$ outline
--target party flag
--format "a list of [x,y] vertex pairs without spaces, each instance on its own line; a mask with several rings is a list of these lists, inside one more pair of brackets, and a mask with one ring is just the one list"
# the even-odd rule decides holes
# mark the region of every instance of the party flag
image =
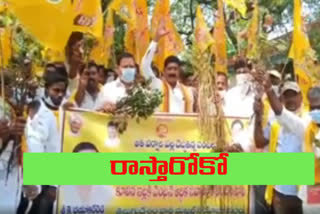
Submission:
[[95,61],[98,64],[104,65],[105,67],[109,67],[109,62],[112,49],[112,46],[114,42],[114,35],[115,29],[113,19],[113,15],[114,15],[112,10],[109,10],[107,16],[105,24],[104,34],[103,38],[97,40],[96,46],[93,49],[91,53],[91,59]]
[[219,72],[223,72],[227,73],[227,49],[225,29],[225,22],[224,15],[223,0],[218,0],[218,8],[214,33],[215,49],[214,47],[215,59],[215,71]]
[[302,0],[294,0],[294,21],[293,40],[289,56],[290,59],[291,57],[294,61],[294,69],[296,74],[298,78],[298,82],[303,94],[304,102],[305,106],[308,106],[308,102],[307,95],[308,91],[312,85],[312,80],[308,72],[308,65],[313,64],[313,51],[310,45],[307,34],[304,31],[304,27],[302,15]]
[[21,23],[27,30],[31,34],[41,42],[45,47],[50,49],[59,51],[63,51],[65,46],[72,31],[73,21],[74,16],[71,5],[71,1],[65,0],[61,1],[53,0],[30,0],[26,1],[16,0],[7,0],[9,5],[9,9],[14,13]]
[[196,19],[195,36],[195,45],[199,48],[200,52],[204,52],[208,47],[214,43],[214,41],[212,35],[211,35],[206,23],[203,15],[200,6],[197,7],[196,15]]
[[248,31],[248,42],[247,53],[247,57],[251,59],[256,57],[257,55],[257,46],[258,40],[257,42],[259,30],[259,11],[258,0],[255,0],[254,3],[254,7],[253,16]]
[[0,63],[1,67],[6,67],[8,64],[12,54],[11,48],[12,49],[11,45],[12,45],[11,41],[12,37],[12,30],[8,27],[4,28],[0,28],[0,40],[1,44],[0,55]]
[[167,57],[171,55],[176,55],[180,53],[184,48],[183,42],[178,32],[171,19],[170,12],[170,7],[169,0],[158,0],[155,6],[154,12],[153,13],[151,31],[153,37],[154,37],[159,26],[161,22],[164,22],[166,30],[169,32],[164,38],[160,39],[157,51],[155,55],[154,61],[159,70],[163,72],[164,66],[164,62]]
[[[87,33],[91,33],[93,35],[98,38],[102,38],[103,34],[103,16],[101,6],[101,0],[74,0],[73,2],[74,22],[74,26],[73,31],[78,31]],[[77,21],[83,19],[86,18],[90,20],[90,22],[86,25],[82,26],[77,24]]]
[[235,9],[244,17],[246,16],[247,9],[246,5],[246,1],[244,0],[225,0],[226,4]]

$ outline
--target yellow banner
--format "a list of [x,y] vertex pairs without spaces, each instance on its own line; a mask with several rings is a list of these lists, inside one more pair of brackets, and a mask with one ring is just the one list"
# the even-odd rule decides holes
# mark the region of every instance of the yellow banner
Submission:
[[[211,142],[202,142],[198,127],[198,118],[195,116],[180,116],[158,115],[152,117],[147,120],[143,120],[138,123],[134,120],[130,120],[125,129],[116,121],[112,120],[110,116],[98,113],[75,111],[71,111],[65,113],[64,126],[63,152],[210,152],[216,145]],[[96,186],[63,186],[59,187],[58,198],[58,213],[64,214],[77,212],[94,213],[180,213],[196,213],[200,210],[201,194],[204,187],[198,186],[161,186],[157,185],[151,186]],[[230,210],[238,211],[240,213],[248,213],[249,205],[249,190],[248,186],[228,186],[223,190],[228,196],[224,204]],[[219,211],[221,200],[222,190],[220,186],[215,186],[208,196],[207,201],[208,211],[215,212]],[[231,133],[235,136],[240,136],[241,132],[245,132],[249,122],[249,119],[229,118],[227,120]]]

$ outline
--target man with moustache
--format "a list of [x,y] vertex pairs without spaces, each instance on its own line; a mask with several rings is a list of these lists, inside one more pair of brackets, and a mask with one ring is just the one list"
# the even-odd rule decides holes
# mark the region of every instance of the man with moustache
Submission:
[[93,110],[96,104],[97,98],[100,91],[101,86],[99,83],[98,67],[95,63],[91,62],[87,64],[89,65],[83,67],[80,71],[80,79],[77,91],[75,92],[71,98],[79,108],[87,109],[89,110]]
[[178,57],[174,56],[170,56],[165,59],[164,65],[163,78],[161,79],[157,78],[154,73],[152,67],[152,61],[155,54],[157,50],[157,45],[161,38],[168,36],[169,32],[165,28],[163,22],[161,22],[154,39],[151,43],[145,55],[142,60],[142,73],[147,80],[151,78],[151,86],[153,89],[161,91],[163,94],[163,99],[162,103],[160,107],[157,111],[161,112],[178,114],[191,113],[194,111],[193,105],[194,101],[193,93],[191,89],[180,82],[180,77],[181,63]]

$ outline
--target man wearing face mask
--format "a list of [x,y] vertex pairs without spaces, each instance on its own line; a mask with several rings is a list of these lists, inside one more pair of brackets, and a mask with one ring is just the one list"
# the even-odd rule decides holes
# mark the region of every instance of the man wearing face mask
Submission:
[[97,97],[102,87],[99,83],[98,80],[99,76],[98,75],[98,67],[95,63],[91,62],[86,66],[82,66],[84,67],[80,70],[80,79],[78,87],[78,89],[71,97],[71,102],[75,102],[76,106],[80,108],[91,110],[93,110],[95,106],[97,99]]
[[136,79],[137,72],[136,65],[133,55],[129,53],[124,53],[118,58],[117,65],[117,69],[118,79],[112,82],[106,84],[101,90],[96,101],[95,110],[104,112],[109,113],[115,110],[115,106],[118,101],[127,95],[127,89],[131,88],[134,84]]
[[226,93],[225,100],[225,106],[224,111],[225,115],[229,116],[244,117],[250,117],[254,114],[252,108],[254,100],[254,91],[252,85],[252,78],[250,74],[250,69],[246,59],[240,59],[237,60],[234,67],[236,71],[236,86],[232,88]]
[[180,79],[181,63],[179,59],[175,56],[170,56],[166,58],[164,65],[163,78],[161,79],[157,78],[154,73],[152,69],[152,61],[157,49],[158,42],[163,38],[169,34],[164,25],[164,21],[161,21],[155,37],[151,43],[145,55],[142,60],[142,72],[144,76],[147,80],[151,78],[151,86],[154,90],[158,90],[162,92],[163,96],[163,100],[161,106],[157,111],[161,112],[178,114],[191,113],[194,111],[194,96],[191,88],[187,87],[179,81]]
[[[28,148],[28,152],[44,153],[61,152],[61,147],[60,130],[61,126],[59,122],[59,111],[67,90],[68,84],[68,80],[66,76],[61,75],[57,72],[50,72],[44,75],[45,85],[45,90],[44,95],[38,104],[33,113],[29,115],[26,128],[26,137]],[[33,200],[32,208],[27,208],[28,202],[28,198],[23,198],[20,207],[20,213],[24,213],[26,209],[30,209],[28,214],[39,213],[52,213],[56,197],[56,186],[43,186],[40,195]]]

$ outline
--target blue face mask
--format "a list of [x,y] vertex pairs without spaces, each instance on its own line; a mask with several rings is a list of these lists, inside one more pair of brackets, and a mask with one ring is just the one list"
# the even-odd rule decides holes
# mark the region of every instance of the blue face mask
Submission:
[[135,79],[136,73],[136,69],[134,68],[123,68],[122,70],[122,74],[121,79],[126,83],[132,83]]
[[316,124],[320,124],[320,110],[314,110],[309,113],[312,119]]

